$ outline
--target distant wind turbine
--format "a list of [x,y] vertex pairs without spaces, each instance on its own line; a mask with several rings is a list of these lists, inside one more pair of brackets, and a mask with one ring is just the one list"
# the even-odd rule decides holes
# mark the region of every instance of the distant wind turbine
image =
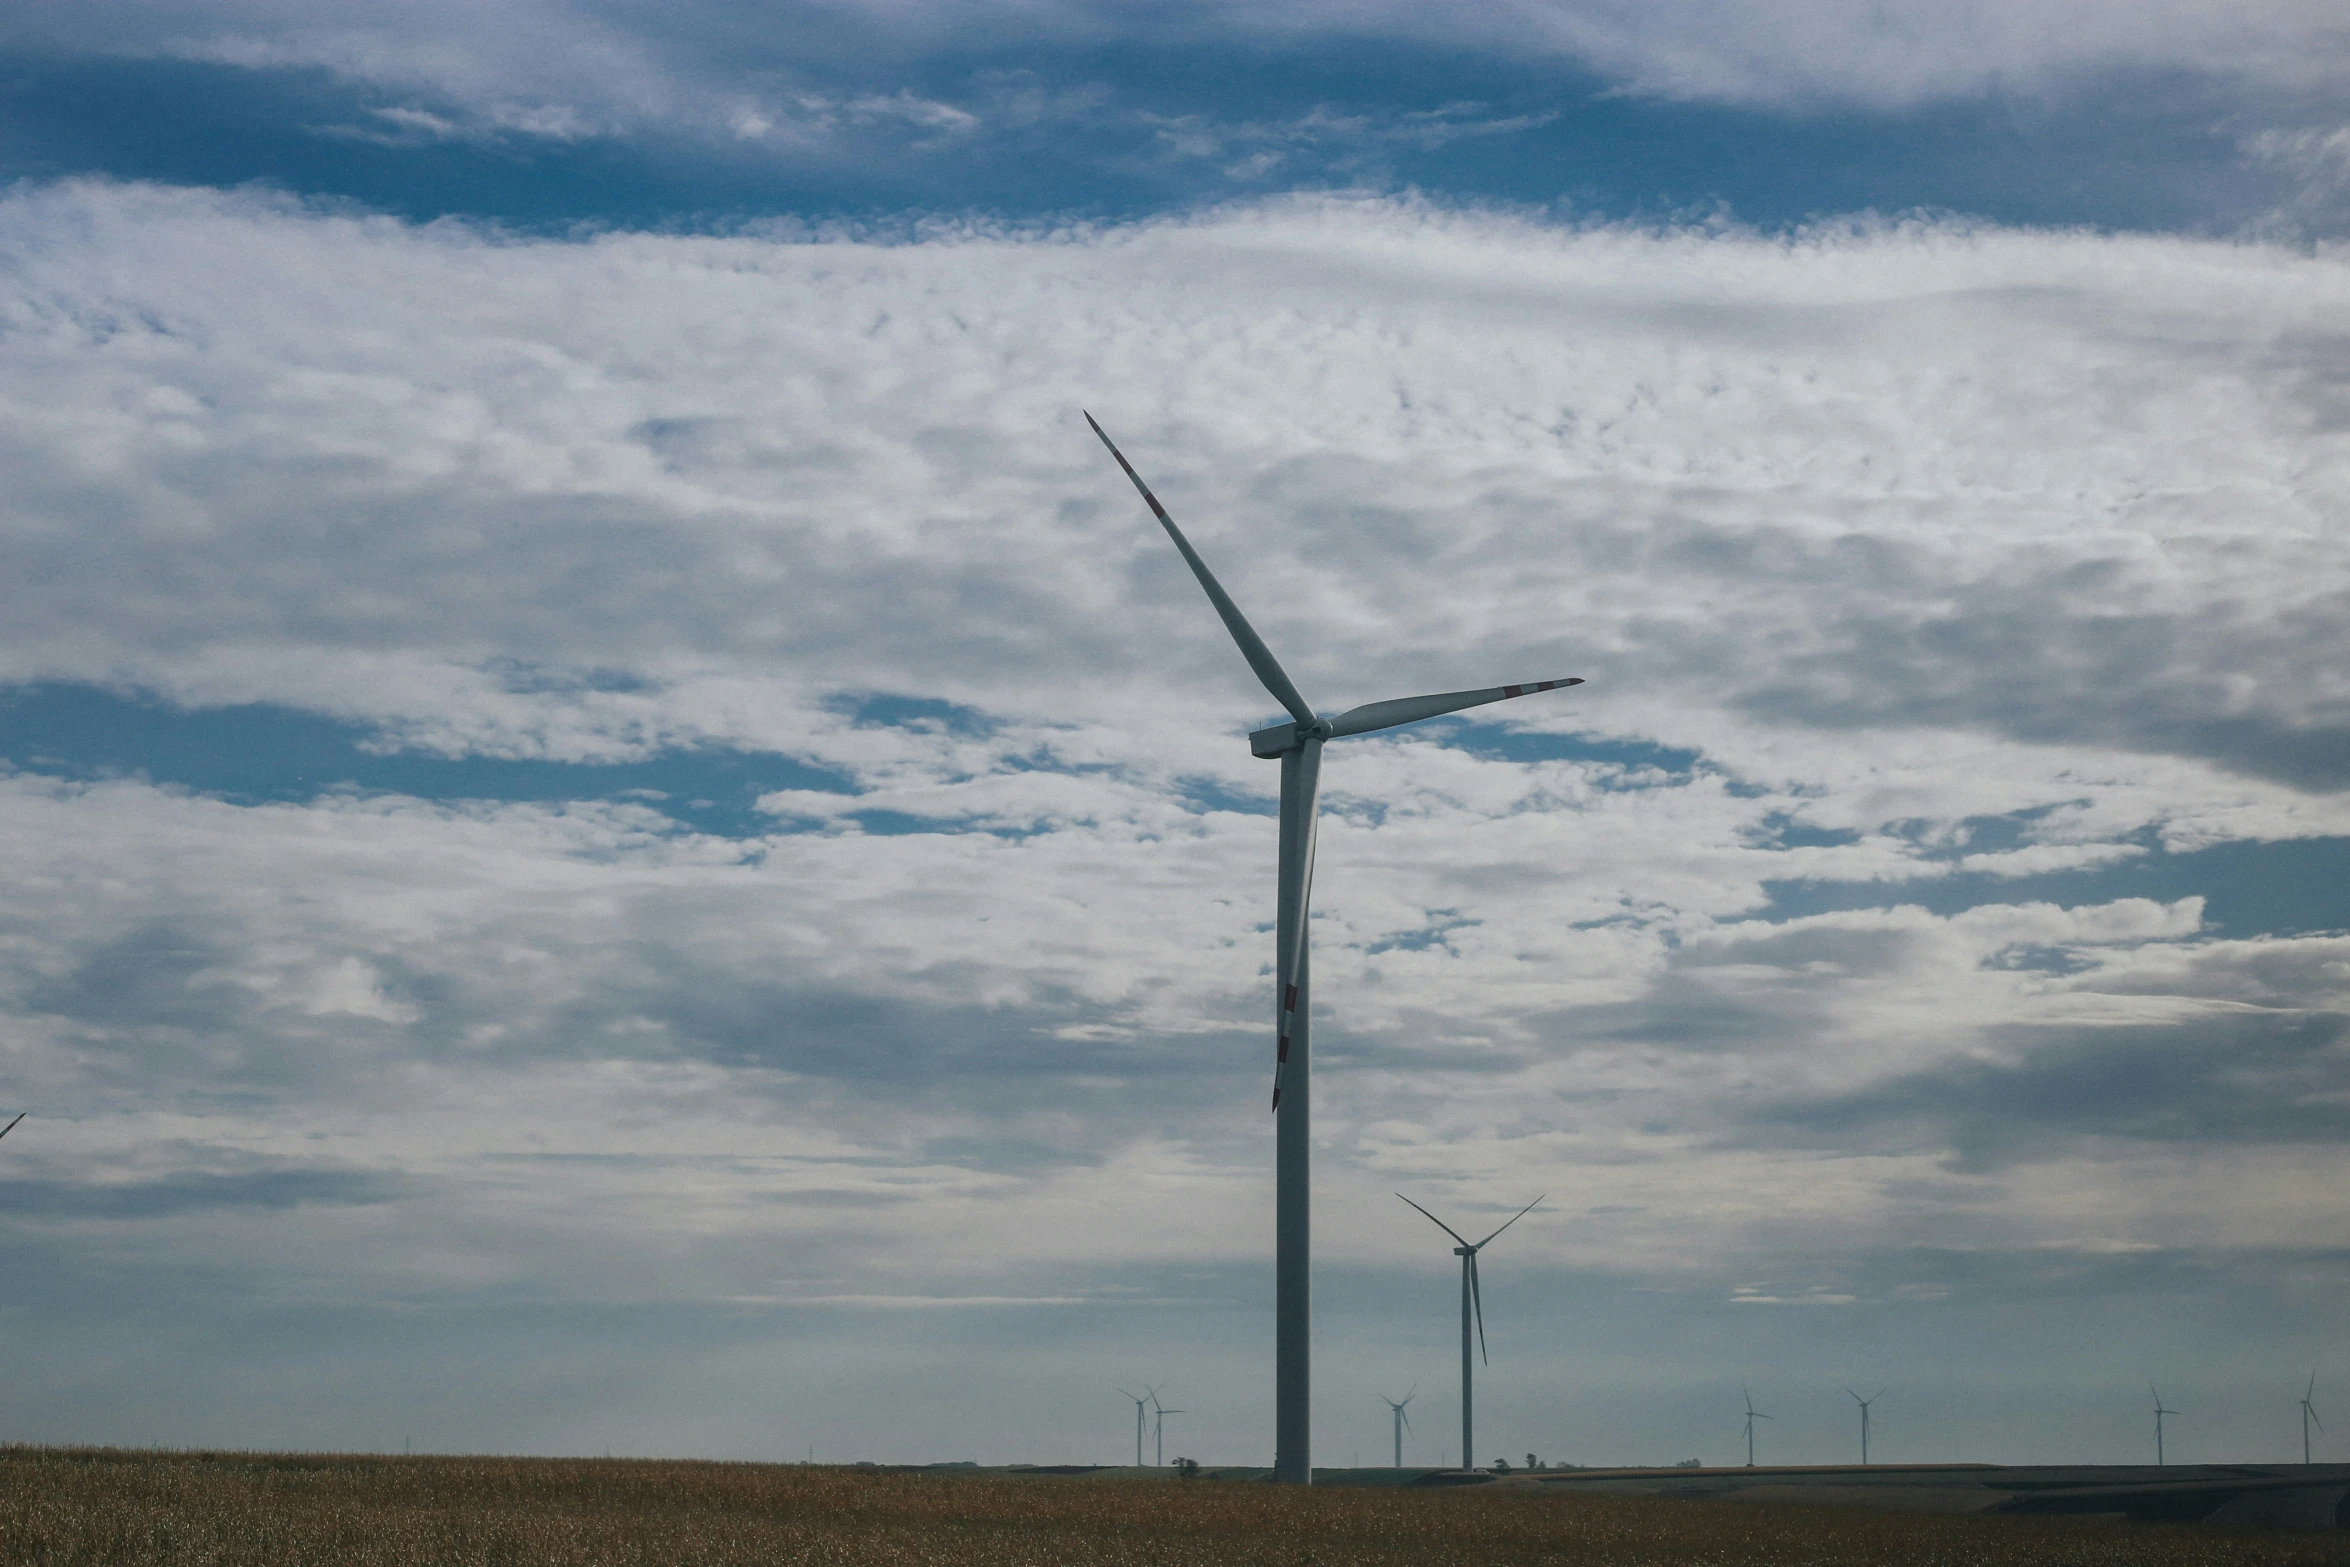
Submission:
[[2311,1463],[2310,1429],[2313,1423],[2322,1431],[2322,1421],[2318,1419],[2312,1400],[2314,1391],[2315,1372],[2313,1371],[2304,1395],[2298,1404],[2302,1418],[2302,1431],[2304,1442],[2304,1460],[2305,1466]]
[[1463,1471],[1474,1470],[1472,1361],[1470,1353],[1471,1319],[1474,1311],[1477,1347],[1487,1362],[1477,1265],[1477,1253],[1544,1198],[1540,1196],[1479,1242],[1470,1243],[1423,1207],[1398,1193],[1399,1199],[1416,1209],[1459,1243],[1453,1253],[1462,1258],[1461,1333],[1461,1402]]
[[1188,1412],[1181,1409],[1169,1409],[1159,1405],[1154,1397],[1153,1401],[1154,1419],[1155,1459],[1158,1467],[1164,1467],[1163,1423],[1166,1416]]
[[1745,1402],[1745,1437],[1747,1452],[1746,1467],[1755,1467],[1755,1431],[1754,1422],[1759,1419],[1767,1420],[1775,1417],[1756,1410],[1753,1405],[1749,1391],[1741,1384],[1742,1396]]
[[2165,1464],[2163,1419],[2167,1415],[2175,1415],[2183,1412],[2166,1408],[2162,1403],[2158,1390],[2150,1382],[2150,1391],[2153,1395],[2155,1423],[2155,1433],[2157,1441],[2158,1466]]
[[1120,1388],[1121,1394],[1136,1402],[1136,1467],[1143,1467],[1143,1452],[1146,1404],[1155,1403],[1158,1389],[1146,1386],[1145,1393],[1138,1395]]
[[1861,1460],[1863,1466],[1869,1465],[1870,1406],[1882,1395],[1883,1389],[1865,1401],[1853,1390],[1848,1387],[1846,1392],[1858,1402],[1860,1413]]
[[1323,744],[1333,738],[1369,733],[1481,705],[1583,683],[1576,677],[1379,701],[1323,718],[1316,714],[1150,489],[1089,412],[1085,419],[1135,487],[1187,563],[1260,682],[1291,718],[1249,735],[1252,755],[1281,762],[1276,931],[1276,1064],[1272,1094],[1276,1124],[1276,1255],[1275,1480],[1285,1483],[1311,1484],[1310,1213],[1310,1066],[1309,907],[1318,813],[1318,775]]
[[1400,1469],[1402,1465],[1403,1447],[1403,1434],[1409,1428],[1408,1415],[1404,1409],[1416,1394],[1416,1383],[1401,1401],[1391,1400],[1380,1394],[1382,1401],[1390,1407],[1393,1418],[1394,1460],[1393,1467]]

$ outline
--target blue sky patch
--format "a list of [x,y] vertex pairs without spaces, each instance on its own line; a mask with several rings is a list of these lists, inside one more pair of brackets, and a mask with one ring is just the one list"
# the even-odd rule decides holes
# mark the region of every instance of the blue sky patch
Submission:
[[775,143],[663,123],[559,137],[488,125],[431,93],[340,81],[323,69],[10,51],[0,55],[0,175],[13,179],[85,174],[218,186],[258,183],[423,220],[458,214],[548,233],[584,225],[720,227],[785,211],[808,218],[886,219],[921,211],[1111,218],[1296,189],[1440,190],[1461,197],[1655,220],[1727,212],[1769,228],[1857,210],[1950,210],[2015,223],[2156,229],[2250,220],[2280,198],[2200,83],[2187,77],[2114,74],[2058,101],[1979,96],[1903,110],[1799,110],[1666,102],[1620,93],[1608,79],[1560,60],[1339,34],[1247,39],[1137,29],[1121,39],[977,25],[928,50],[805,15],[745,35],[745,92],[853,103],[898,95],[943,106],[967,124],[872,112],[834,114],[821,135]]
[[733,838],[777,831],[776,820],[752,808],[758,795],[786,788],[853,794],[844,776],[781,755],[710,748],[668,751],[634,762],[592,763],[371,751],[382,737],[366,726],[282,706],[256,704],[194,710],[93,686],[49,682],[0,692],[0,758],[22,771],[72,778],[132,776],[242,803],[306,801],[338,788],[440,801],[554,802],[627,800],[651,806],[696,831]]
[[2297,935],[2350,927],[2350,837],[2319,837],[2265,842],[2232,842],[2180,853],[2151,852],[2112,865],[2019,877],[1967,873],[1893,883],[1765,881],[1772,903],[1764,918],[1775,921],[1844,910],[1915,905],[1944,916],[1983,904],[2053,903],[2070,909],[2137,897],[2168,903],[2191,895],[2205,897],[2205,930],[2221,936]]

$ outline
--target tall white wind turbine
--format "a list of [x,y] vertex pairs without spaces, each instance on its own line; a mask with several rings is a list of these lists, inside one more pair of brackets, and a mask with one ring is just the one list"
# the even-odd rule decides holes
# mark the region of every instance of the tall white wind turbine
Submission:
[[1583,683],[1574,677],[1374,702],[1323,719],[1316,714],[1149,488],[1089,412],[1086,419],[1183,556],[1259,681],[1292,718],[1248,736],[1254,756],[1281,761],[1276,933],[1276,1060],[1271,1106],[1276,1116],[1276,1257],[1275,1480],[1310,1485],[1310,1013],[1308,921],[1322,746],[1331,739],[1377,731],[1473,707]]
[[1164,1455],[1163,1424],[1165,1417],[1188,1412],[1181,1409],[1170,1409],[1159,1405],[1154,1398],[1153,1404],[1154,1420],[1155,1458],[1157,1467],[1164,1467],[1165,1462]]
[[1754,1422],[1759,1419],[1766,1420],[1775,1418],[1754,1408],[1749,1391],[1742,1385],[1741,1390],[1745,1405],[1745,1437],[1747,1453],[1746,1467],[1755,1467]]
[[2150,1383],[2150,1391],[2153,1395],[2153,1399],[2158,1466],[2164,1465],[2164,1434],[2163,1423],[2165,1415],[2175,1415],[2183,1412],[2166,1408],[2162,1403],[2158,1390]]
[[1155,1403],[1159,1388],[1146,1386],[1144,1394],[1138,1395],[1120,1388],[1121,1394],[1136,1402],[1136,1467],[1143,1467],[1143,1454],[1146,1406]]
[[1387,1399],[1384,1395],[1380,1395],[1382,1401],[1391,1409],[1394,1447],[1393,1468],[1402,1468],[1403,1436],[1409,1425],[1406,1407],[1416,1393],[1416,1384],[1401,1401]]
[[2304,1466],[2311,1463],[2310,1429],[2313,1423],[2322,1430],[2322,1421],[2318,1419],[2313,1403],[2315,1374],[2314,1370],[2299,1406],[2302,1419],[2302,1431],[2304,1442]]
[[1485,1349],[1477,1259],[1480,1250],[1545,1198],[1539,1196],[1479,1242],[1470,1243],[1418,1203],[1398,1193],[1399,1198],[1423,1214],[1458,1243],[1453,1253],[1462,1258],[1461,1331],[1461,1403],[1463,1471],[1474,1471],[1471,1333],[1472,1312],[1474,1315],[1477,1346],[1482,1356]]
[[1866,1400],[1861,1399],[1857,1392],[1848,1387],[1846,1392],[1858,1402],[1860,1414],[1861,1464],[1866,1467],[1869,1463],[1870,1412],[1872,1403],[1883,1396],[1881,1387],[1879,1393]]

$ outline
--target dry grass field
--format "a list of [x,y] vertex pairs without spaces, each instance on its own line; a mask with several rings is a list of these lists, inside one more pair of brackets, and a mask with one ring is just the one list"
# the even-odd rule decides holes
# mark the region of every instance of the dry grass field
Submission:
[[10,1567],[661,1567],[772,1567],[1077,1567],[1093,1563],[1185,1567],[1576,1563],[1612,1567],[1646,1564],[2016,1564],[2021,1567],[2350,1564],[2350,1532],[2302,1535],[2060,1519],[1908,1516],[1621,1497],[1566,1497],[1529,1490],[1283,1489],[1242,1482],[1034,1478],[716,1463],[136,1452],[15,1448],[0,1451],[0,1562]]

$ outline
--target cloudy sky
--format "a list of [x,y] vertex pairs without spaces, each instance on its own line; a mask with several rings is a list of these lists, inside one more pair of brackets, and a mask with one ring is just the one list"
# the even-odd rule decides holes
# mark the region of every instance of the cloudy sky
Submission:
[[1738,1459],[1740,1383],[1770,1412],[1766,1461],[1852,1457],[1851,1387],[1876,1389],[1878,1458],[2149,1461],[2153,1381],[2184,1459],[2296,1457],[2302,1382],[2350,1412],[2350,1158],[2350,23],[2335,0],[1833,0],[1109,6],[1080,1],[130,3],[0,18],[0,1102],[30,1117],[0,1145],[0,1437],[46,1441],[989,1461],[1117,1461],[1131,1428],[1119,1385],[1166,1384],[1170,1454],[1269,1462],[1271,768],[1241,738],[1274,710],[1079,412],[1118,435],[1317,705],[1577,674],[1581,688],[1332,747],[1317,899],[1317,1458],[1378,1458],[1391,1397],[1417,1384],[1414,1460],[1455,1462],[1454,1259],[1397,1191],[1468,1227],[1549,1195],[1492,1253],[1481,1450],[1587,1463]]

